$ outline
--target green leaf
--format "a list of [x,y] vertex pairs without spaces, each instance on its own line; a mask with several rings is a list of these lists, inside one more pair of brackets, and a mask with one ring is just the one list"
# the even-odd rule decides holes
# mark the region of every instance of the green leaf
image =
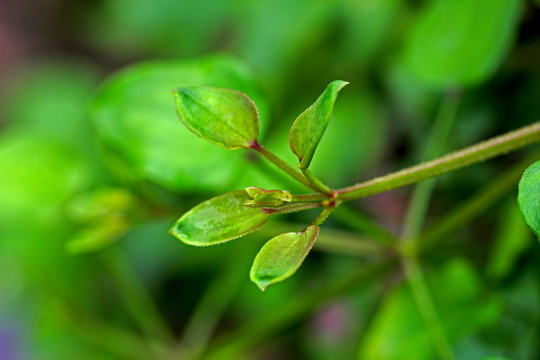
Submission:
[[511,47],[523,8],[523,1],[519,0],[441,0],[428,2],[425,9],[420,15],[412,30],[405,49],[405,61],[413,74],[426,83],[436,88],[445,89],[450,86],[463,85],[474,85],[483,81],[495,71],[506,55]]
[[135,198],[127,189],[123,188],[104,187],[93,191],[79,194],[73,197],[66,205],[67,212],[69,217],[76,222],[81,223],[89,222],[115,214],[124,213],[137,206]]
[[301,265],[310,250],[316,241],[319,231],[318,225],[310,225],[304,231],[296,233],[292,232],[279,235],[271,239],[261,248],[254,261],[250,274],[251,279],[263,292],[268,286],[282,281],[293,275]]
[[348,84],[346,81],[336,80],[329,84],[327,88],[314,104],[313,104],[296,119],[291,129],[289,139],[290,146],[293,152],[299,159],[298,167],[302,169],[308,168],[313,157],[315,151],[324,133],[329,121],[338,94],[341,89]]
[[251,200],[250,196],[244,191],[234,191],[213,198],[200,204],[183,215],[170,230],[170,233],[188,245],[203,246],[214,245],[240,237],[256,230],[264,224],[268,218],[269,214],[260,208],[249,207],[244,205],[246,201]]
[[[131,66],[112,76],[97,93],[90,106],[90,116],[101,144],[106,150],[106,160],[118,176],[129,176],[128,181],[148,181],[173,191],[209,191],[216,193],[225,192],[236,179],[245,166],[244,153],[227,151],[193,135],[179,120],[170,93],[171,89],[181,86],[212,86],[232,89],[241,91],[257,102],[262,119],[268,118],[266,102],[251,71],[246,64],[231,56],[216,55],[188,60],[174,60],[145,62]],[[261,122],[261,133],[265,124]]]
[[65,247],[65,251],[71,255],[76,255],[94,252],[102,249],[117,241],[128,229],[130,225],[125,216],[117,214],[106,217],[95,223],[79,231],[71,237]]
[[524,219],[527,224],[534,232],[540,238],[540,160],[529,167],[524,173],[520,181],[519,186],[518,202]]
[[93,180],[92,172],[74,147],[54,140],[49,137],[35,135],[19,130],[6,129],[0,135],[0,239],[5,232],[12,231],[19,233],[45,228],[53,228],[64,220],[62,205],[70,196],[87,188]]
[[241,92],[227,89],[208,87],[184,87],[172,91],[175,97],[177,112],[180,118],[187,128],[198,136],[206,140],[229,150],[240,148],[250,149],[252,144],[257,140],[259,129],[258,111],[255,104],[248,96]]

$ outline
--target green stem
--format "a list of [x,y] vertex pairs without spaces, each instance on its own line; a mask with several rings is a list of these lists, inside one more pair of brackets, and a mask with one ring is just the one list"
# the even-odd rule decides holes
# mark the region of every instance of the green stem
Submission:
[[316,208],[323,206],[323,204],[321,203],[295,203],[297,204],[292,204],[286,205],[279,207],[267,208],[263,208],[264,211],[270,214],[282,214],[300,211]]
[[304,175],[273,153],[265,148],[256,141],[252,144],[252,148],[260,154],[267,159],[277,167],[282,170],[288,174],[296,180],[306,186],[316,191],[319,191],[310,181],[306,179]]
[[536,151],[515,166],[505,172],[456,209],[452,211],[444,218],[425,231],[420,238],[420,245],[422,252],[432,247],[447,235],[464,226],[475,217],[483,212],[504,195],[514,188],[519,180],[525,169],[533,162],[540,158],[540,151]]
[[317,217],[312,223],[312,225],[319,226],[324,222],[331,213],[335,210],[337,206],[335,202],[333,200]]
[[342,201],[348,201],[376,194],[382,192],[387,191],[408,185],[463,167],[524,147],[540,140],[540,121],[529,126],[508,133],[463,149],[434,160],[424,163],[381,177],[338,190],[338,198]]
[[403,261],[408,282],[419,309],[429,330],[429,334],[431,337],[440,358],[444,360],[453,360],[454,358],[452,351],[441,324],[435,307],[431,297],[422,271],[415,258],[411,257],[405,259]]
[[173,337],[167,325],[160,314],[152,299],[135,273],[127,258],[117,249],[111,248],[102,253],[102,259],[109,270],[118,289],[119,294],[123,297],[126,307],[139,327],[152,339],[160,339],[171,342]]
[[309,169],[302,169],[302,172],[304,175],[309,181],[318,191],[331,197],[333,197],[334,193],[332,189],[331,189],[325,184],[323,182],[313,175]]
[[[424,160],[429,160],[442,155],[444,151],[452,127],[454,123],[459,103],[459,94],[453,90],[446,93],[442,101],[440,109],[434,124],[426,146]],[[413,191],[406,217],[404,223],[402,235],[404,239],[410,239],[418,237],[422,229],[425,220],[429,202],[435,186],[435,179],[430,179],[416,185]]]
[[292,195],[292,202],[295,203],[302,203],[317,202],[321,202],[329,199],[328,198],[328,197],[324,195],[320,194],[309,194],[305,195]]

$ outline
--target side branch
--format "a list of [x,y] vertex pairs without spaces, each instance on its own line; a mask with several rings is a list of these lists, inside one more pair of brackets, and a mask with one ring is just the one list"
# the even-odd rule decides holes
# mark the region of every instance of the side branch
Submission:
[[391,174],[337,190],[339,200],[344,201],[348,201],[376,194],[382,192],[387,191],[408,185],[460,168],[492,158],[524,147],[532,143],[540,141],[540,121],[529,126],[522,128],[463,149],[434,160],[417,165]]

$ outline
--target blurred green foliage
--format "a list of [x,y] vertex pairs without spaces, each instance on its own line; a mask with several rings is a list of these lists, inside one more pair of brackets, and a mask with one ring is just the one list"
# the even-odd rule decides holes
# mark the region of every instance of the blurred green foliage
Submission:
[[[0,150],[0,359],[133,359],[197,357],[205,352],[226,358],[341,359],[434,359],[435,353],[407,285],[402,282],[400,268],[384,269],[375,280],[361,281],[372,260],[314,250],[296,276],[262,293],[249,282],[248,269],[261,244],[273,236],[277,227],[299,232],[298,223],[312,215],[294,214],[269,222],[258,232],[221,247],[189,248],[166,233],[179,215],[211,195],[252,186],[302,191],[261,160],[241,151],[228,152],[191,134],[177,118],[170,89],[201,84],[242,90],[257,103],[261,120],[260,142],[293,164],[297,161],[288,144],[288,131],[295,118],[337,77],[351,83],[335,105],[333,117],[314,158],[310,170],[332,186],[342,186],[418,162],[438,108],[447,91],[459,89],[462,99],[448,146],[448,151],[540,119],[540,2],[513,0],[263,0],[259,1],[123,0],[90,2],[68,7],[50,40],[57,45],[74,38],[78,46],[62,48],[20,64],[2,84]],[[538,244],[518,212],[516,183],[505,195],[452,233],[422,260],[444,330],[458,359],[536,359],[540,354],[540,281]],[[437,185],[426,222],[430,227],[474,193],[511,168],[523,152],[442,177]],[[400,190],[353,204],[362,212],[396,231],[406,208],[407,190]],[[334,218],[324,226],[354,232],[354,228]],[[111,74],[119,65],[128,67]]]

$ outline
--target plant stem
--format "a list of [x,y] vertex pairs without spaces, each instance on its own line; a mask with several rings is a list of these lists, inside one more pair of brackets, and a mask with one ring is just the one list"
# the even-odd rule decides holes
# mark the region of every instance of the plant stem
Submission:
[[[425,151],[424,160],[430,160],[442,155],[443,153],[454,122],[459,104],[459,94],[453,90],[449,90],[442,100],[439,112],[433,126]],[[416,238],[421,232],[426,215],[429,202],[435,186],[435,179],[430,179],[416,185],[413,191],[403,228],[402,237],[406,239]]]
[[[430,179],[415,186],[402,231],[402,240],[408,242],[409,248],[403,246],[402,250],[409,252],[402,252],[402,260],[410,287],[417,304],[417,308],[421,312],[435,348],[439,354],[440,358],[450,360],[454,358],[452,351],[432,300],[421,268],[417,259],[417,250],[418,236],[422,229],[428,206],[435,184],[435,179]],[[427,144],[424,158],[430,159],[442,154],[457,113],[459,99],[453,91],[449,91],[443,98],[439,113],[436,119]]]
[[405,258],[403,262],[407,279],[416,302],[425,322],[429,329],[429,333],[432,339],[440,358],[444,360],[453,360],[454,358],[451,348],[447,340],[443,329],[440,323],[438,315],[428,290],[426,282],[422,271],[415,258],[410,256],[409,258]]
[[263,211],[270,214],[282,214],[300,211],[316,208],[323,206],[323,204],[321,203],[292,203],[294,204],[285,205],[280,207],[270,208],[264,208],[263,206]]
[[312,225],[319,226],[324,222],[331,213],[335,210],[337,205],[333,200],[317,217],[312,223]]
[[309,194],[305,195],[292,195],[292,202],[295,203],[300,203],[317,202],[321,202],[329,199],[328,198],[328,197],[324,195],[320,194]]
[[452,211],[443,219],[426,230],[420,237],[420,250],[424,251],[432,247],[445,236],[464,226],[467,222],[471,221],[474,217],[483,212],[510,190],[515,187],[525,169],[533,162],[540,158],[540,151],[536,151],[500,176],[477,193],[456,209]]
[[253,141],[252,148],[260,154],[267,159],[277,167],[282,170],[288,174],[296,180],[306,186],[318,192],[319,191],[304,175],[273,153],[258,143],[259,142]]
[[342,201],[348,201],[395,189],[404,186],[463,167],[524,147],[532,143],[540,140],[540,121],[529,126],[522,128],[463,149],[434,160],[427,162],[381,177],[338,190],[338,198]]
[[157,308],[141,282],[133,270],[127,258],[117,249],[111,248],[103,253],[101,257],[111,274],[119,293],[123,298],[127,309],[130,313],[137,324],[146,335],[153,339],[159,339],[167,341],[172,341],[173,337],[167,325],[161,316]]
[[304,175],[309,181],[318,191],[331,197],[335,196],[334,195],[334,191],[327,186],[323,182],[313,175],[309,169],[302,169],[302,172]]

